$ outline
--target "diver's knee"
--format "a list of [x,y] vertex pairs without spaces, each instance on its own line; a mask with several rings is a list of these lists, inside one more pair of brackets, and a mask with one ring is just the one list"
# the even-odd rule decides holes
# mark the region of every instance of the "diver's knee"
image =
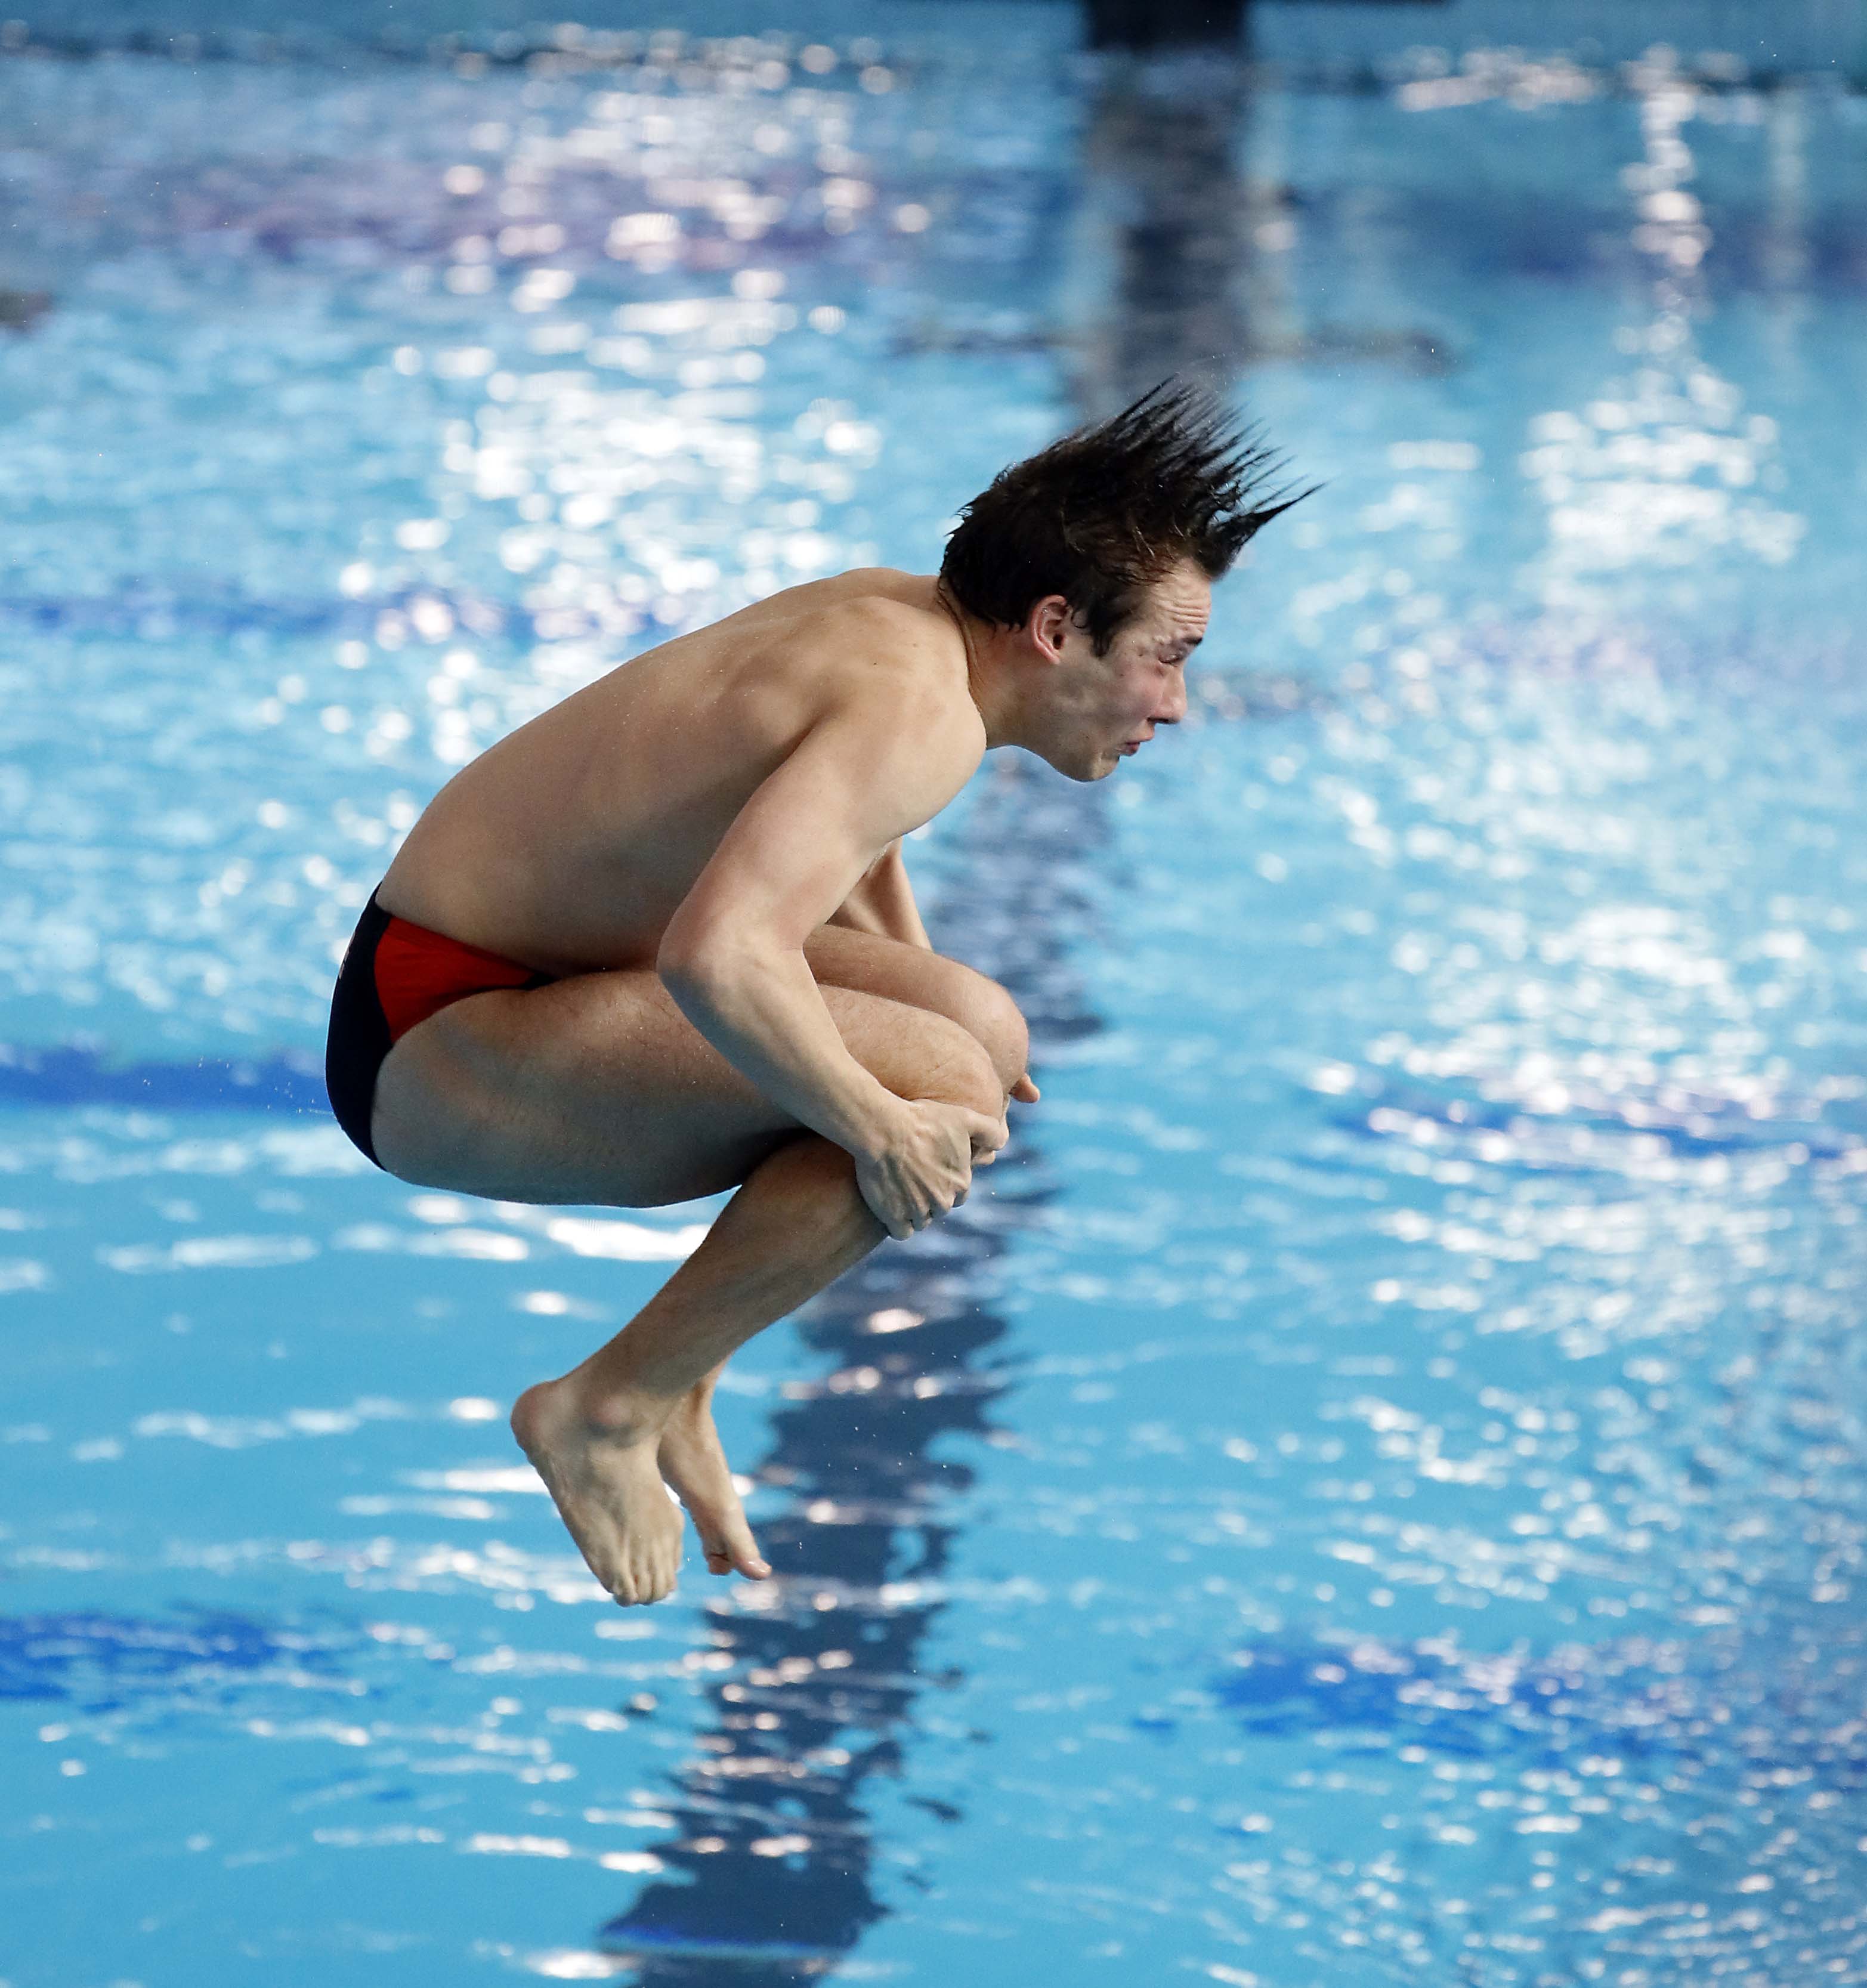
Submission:
[[993,1070],[1002,1099],[1026,1073],[1028,1067],[1029,1034],[1027,1022],[1013,998],[1002,986],[982,974],[969,972],[960,1022],[983,1048]]
[[937,1050],[928,1070],[926,1094],[997,1119],[1004,1114],[1007,1087],[1001,1083],[993,1060],[983,1043],[970,1031],[944,1017],[928,1017],[939,1023]]

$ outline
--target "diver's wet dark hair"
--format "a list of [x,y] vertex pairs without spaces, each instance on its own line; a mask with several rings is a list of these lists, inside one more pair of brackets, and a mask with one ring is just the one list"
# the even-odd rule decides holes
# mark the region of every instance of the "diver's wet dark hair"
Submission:
[[1103,655],[1136,605],[1138,590],[1189,556],[1214,580],[1223,575],[1258,529],[1311,492],[1260,493],[1282,464],[1251,430],[1241,429],[1207,391],[1169,380],[1104,421],[1078,430],[1003,472],[966,507],[948,542],[940,576],[965,610],[998,626],[1020,626],[1037,600],[1060,593],[1086,627],[1096,654]]

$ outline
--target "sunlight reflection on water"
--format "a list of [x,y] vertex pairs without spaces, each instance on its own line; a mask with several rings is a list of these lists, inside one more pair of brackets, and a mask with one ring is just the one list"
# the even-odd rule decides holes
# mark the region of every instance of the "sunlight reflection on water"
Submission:
[[[1848,508],[1860,434],[1859,100],[1655,56],[1625,70],[1507,55],[1395,69],[1379,90],[1260,94],[1235,133],[1251,345],[1240,396],[1326,486],[1222,593],[1193,721],[1103,793],[992,773],[911,856],[948,944],[1011,980],[1035,1018],[1046,1095],[990,1196],[739,1359],[721,1408],[780,1580],[610,1611],[505,1441],[503,1404],[634,1307],[696,1243],[713,1209],[563,1212],[407,1193],[294,1103],[343,935],[420,804],[454,765],[634,648],[794,578],[873,556],[922,567],[955,504],[1067,418],[1062,383],[1094,372],[1101,267],[1075,221],[1115,229],[1145,174],[1051,9],[983,37],[441,50],[414,63],[4,59],[22,245],[51,299],[0,352],[9,714],[0,1293],[11,1317],[0,1692],[41,1980],[215,1973],[226,1945],[323,1980],[431,1980],[435,1957],[561,1979],[1077,1980],[1096,1967],[1250,1983],[1865,1980],[1856,1918],[1861,1552],[1862,740]],[[110,1901],[72,1880],[110,1853]]]

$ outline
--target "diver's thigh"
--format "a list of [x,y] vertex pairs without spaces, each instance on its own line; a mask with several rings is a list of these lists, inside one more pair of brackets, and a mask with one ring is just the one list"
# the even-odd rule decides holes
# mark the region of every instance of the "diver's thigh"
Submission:
[[415,1182],[512,1200],[654,1205],[729,1188],[797,1127],[686,1021],[652,972],[580,975],[531,991],[492,990],[454,1002],[407,1032],[393,1047],[378,1076],[371,1134],[379,1156],[390,1172]]
[[[411,1182],[513,1201],[648,1206],[708,1195],[735,1185],[776,1147],[804,1129],[705,1040],[650,971],[581,975],[533,991],[492,990],[454,1002],[403,1035],[378,1075],[371,1136],[387,1170]],[[851,1056],[898,1096],[915,1097],[977,1088],[984,1055],[975,1038],[946,1016],[864,991],[824,985],[824,1000]]]
[[803,952],[820,985],[841,986],[942,1012],[959,1002],[962,987],[984,979],[956,960],[901,940],[830,924],[820,927],[806,939]]
[[998,982],[955,958],[900,940],[834,925],[824,925],[805,942],[805,956],[820,984],[865,992],[945,1016],[978,1040],[991,1057],[1004,1088],[1009,1089],[1025,1071],[1030,1045],[1025,1020],[1012,996]]

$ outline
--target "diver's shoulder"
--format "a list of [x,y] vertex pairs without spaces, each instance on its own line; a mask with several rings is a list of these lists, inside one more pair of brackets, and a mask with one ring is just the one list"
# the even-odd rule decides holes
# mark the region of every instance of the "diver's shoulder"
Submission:
[[965,644],[952,618],[936,602],[934,579],[872,567],[799,586],[769,598],[758,633],[756,668],[768,682],[809,688],[818,715],[881,702],[910,725],[939,725],[953,717],[977,722],[968,685]]
[[963,661],[963,645],[952,619],[935,605],[932,580],[884,568],[858,569],[827,583],[801,618],[810,638],[848,644],[851,657],[878,663],[893,658],[919,660],[934,652]]

